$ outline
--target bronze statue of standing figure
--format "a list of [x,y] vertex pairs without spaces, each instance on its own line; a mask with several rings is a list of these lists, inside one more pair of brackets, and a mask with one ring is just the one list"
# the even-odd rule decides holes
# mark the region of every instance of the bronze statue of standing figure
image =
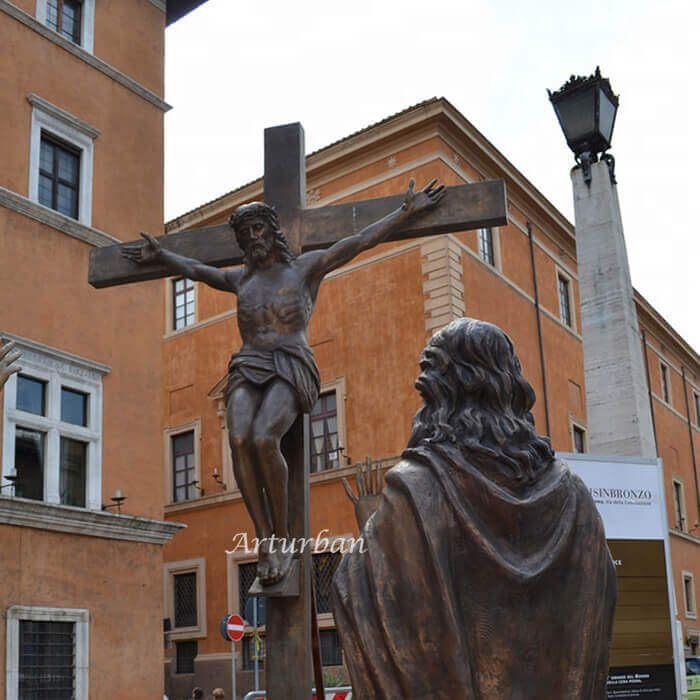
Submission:
[[229,220],[245,259],[244,266],[225,271],[163,249],[154,238],[144,233],[145,243],[126,247],[124,256],[138,263],[160,262],[173,273],[237,295],[237,317],[243,345],[231,359],[226,391],[227,419],[235,476],[260,542],[257,576],[263,585],[271,585],[281,580],[289,569],[293,555],[290,547],[272,546],[272,538],[285,540],[289,537],[288,516],[288,469],[280,447],[281,441],[299,414],[311,411],[318,397],[320,378],[307,337],[308,324],[324,275],[347,263],[360,253],[386,240],[393,231],[409,219],[439,204],[446,190],[434,180],[423,190],[415,192],[412,179],[401,207],[358,233],[340,240],[327,249],[311,251],[295,256],[287,245],[274,209],[263,203],[255,202],[240,206]]
[[606,695],[609,649],[616,598],[616,572],[607,547],[602,521],[585,484],[555,456],[548,438],[537,435],[531,410],[536,394],[523,376],[512,342],[502,330],[486,322],[463,318],[437,332],[422,353],[416,387],[423,400],[401,461],[386,473],[386,487],[378,494],[380,481],[358,475],[358,496],[352,494],[366,550],[345,554],[333,582],[333,609],[356,700],[493,700],[602,700]]

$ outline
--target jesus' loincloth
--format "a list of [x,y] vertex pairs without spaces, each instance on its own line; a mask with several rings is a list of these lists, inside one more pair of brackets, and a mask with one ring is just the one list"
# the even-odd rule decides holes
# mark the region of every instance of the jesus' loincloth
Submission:
[[290,385],[298,401],[300,412],[310,413],[318,398],[320,387],[320,375],[314,359],[313,351],[307,345],[281,345],[270,351],[243,349],[231,357],[228,369],[228,379],[224,395],[227,405],[232,392],[239,386],[247,383],[261,387],[277,377]]

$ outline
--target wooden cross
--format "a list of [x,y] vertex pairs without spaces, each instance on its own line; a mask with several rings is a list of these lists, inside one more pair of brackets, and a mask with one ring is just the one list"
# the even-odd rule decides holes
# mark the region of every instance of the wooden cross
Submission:
[[[401,206],[405,194],[311,209],[305,209],[306,186],[304,133],[300,123],[265,129],[265,159],[264,192],[265,202],[275,207],[290,248],[296,253],[327,247],[342,238],[358,231]],[[272,699],[309,700],[311,684],[311,560],[308,548],[300,559],[298,596],[279,590],[268,599],[266,609],[266,675],[267,697]],[[502,225],[507,222],[505,186],[502,179],[446,188],[448,193],[439,207],[422,214],[394,233],[388,240],[397,240]],[[309,459],[308,416],[300,416],[285,437],[282,447],[289,469],[289,516],[291,537],[309,538]],[[228,223],[169,234],[158,238],[162,246],[176,253],[219,267],[241,264],[244,259]],[[99,288],[171,276],[166,268],[156,264],[138,265],[123,257],[122,248],[132,242],[91,250],[89,282]]]
[[[316,208],[305,209],[306,180],[303,129],[299,123],[265,129],[265,160],[264,193],[265,202],[275,207],[290,248],[296,253],[328,247],[339,239],[357,232],[399,207],[403,201],[404,194]],[[388,240],[399,240],[507,224],[505,184],[502,180],[491,180],[477,183],[447,187],[447,195],[439,207],[422,215],[396,231]],[[242,264],[243,257],[228,223],[167,234],[158,238],[164,248],[216,267]],[[121,248],[130,243],[92,249],[90,258],[89,283],[99,288],[172,276],[166,268],[157,264],[137,265],[122,256]]]

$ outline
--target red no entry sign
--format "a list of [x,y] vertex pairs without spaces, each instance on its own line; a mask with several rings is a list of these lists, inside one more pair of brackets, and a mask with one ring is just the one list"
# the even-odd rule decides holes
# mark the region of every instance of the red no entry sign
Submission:
[[238,615],[230,615],[227,621],[226,630],[232,641],[239,641],[244,636],[245,628],[245,624],[242,618]]

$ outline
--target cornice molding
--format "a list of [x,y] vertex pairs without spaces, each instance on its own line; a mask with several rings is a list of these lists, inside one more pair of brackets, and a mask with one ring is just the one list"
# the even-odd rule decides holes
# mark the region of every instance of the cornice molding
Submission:
[[[166,517],[178,513],[199,510],[223,503],[243,500],[239,488],[223,492],[219,492],[182,502],[166,504],[164,509]],[[310,487],[322,483],[339,481],[344,477],[352,477],[356,472],[357,464],[344,466],[310,474]],[[380,459],[382,472],[386,471],[400,461],[400,456],[394,456]]]
[[48,208],[10,190],[0,186],[0,205],[40,222],[95,247],[109,246],[122,241],[97,229],[85,225],[52,209]]
[[149,2],[160,10],[165,13],[167,8],[166,5],[166,0],[148,0],[148,2]]
[[[110,366],[46,345],[43,343],[12,334],[6,331],[0,330],[0,337],[5,341],[11,341],[15,343],[19,351],[26,355],[28,353],[35,353],[42,357],[49,357],[60,362],[88,372],[92,381],[101,380],[101,375],[109,374],[112,371]],[[64,366],[63,371],[69,371]],[[30,357],[29,360],[34,359]]]
[[688,533],[680,531],[674,528],[669,528],[669,534],[697,545],[700,545],[700,539]]
[[34,528],[80,535],[164,545],[185,525],[183,524],[129,515],[122,515],[99,511],[92,511],[74,507],[0,495],[0,524]]
[[41,23],[33,17],[7,0],[0,0],[0,10],[70,53],[101,72],[132,92],[164,112],[169,111],[172,107],[156,94],[103,60],[98,58],[81,47],[60,35]]
[[662,339],[669,344],[675,346],[677,354],[684,355],[688,362],[687,369],[694,374],[700,374],[700,358],[695,350],[637,290],[633,290],[635,304],[639,319],[640,326],[647,326],[648,330],[657,335],[666,336]]
[[75,129],[83,133],[92,139],[96,138],[102,133],[99,129],[76,117],[65,110],[57,106],[42,98],[34,93],[30,93],[27,97],[27,101],[34,107],[38,108],[52,116],[68,124]]

